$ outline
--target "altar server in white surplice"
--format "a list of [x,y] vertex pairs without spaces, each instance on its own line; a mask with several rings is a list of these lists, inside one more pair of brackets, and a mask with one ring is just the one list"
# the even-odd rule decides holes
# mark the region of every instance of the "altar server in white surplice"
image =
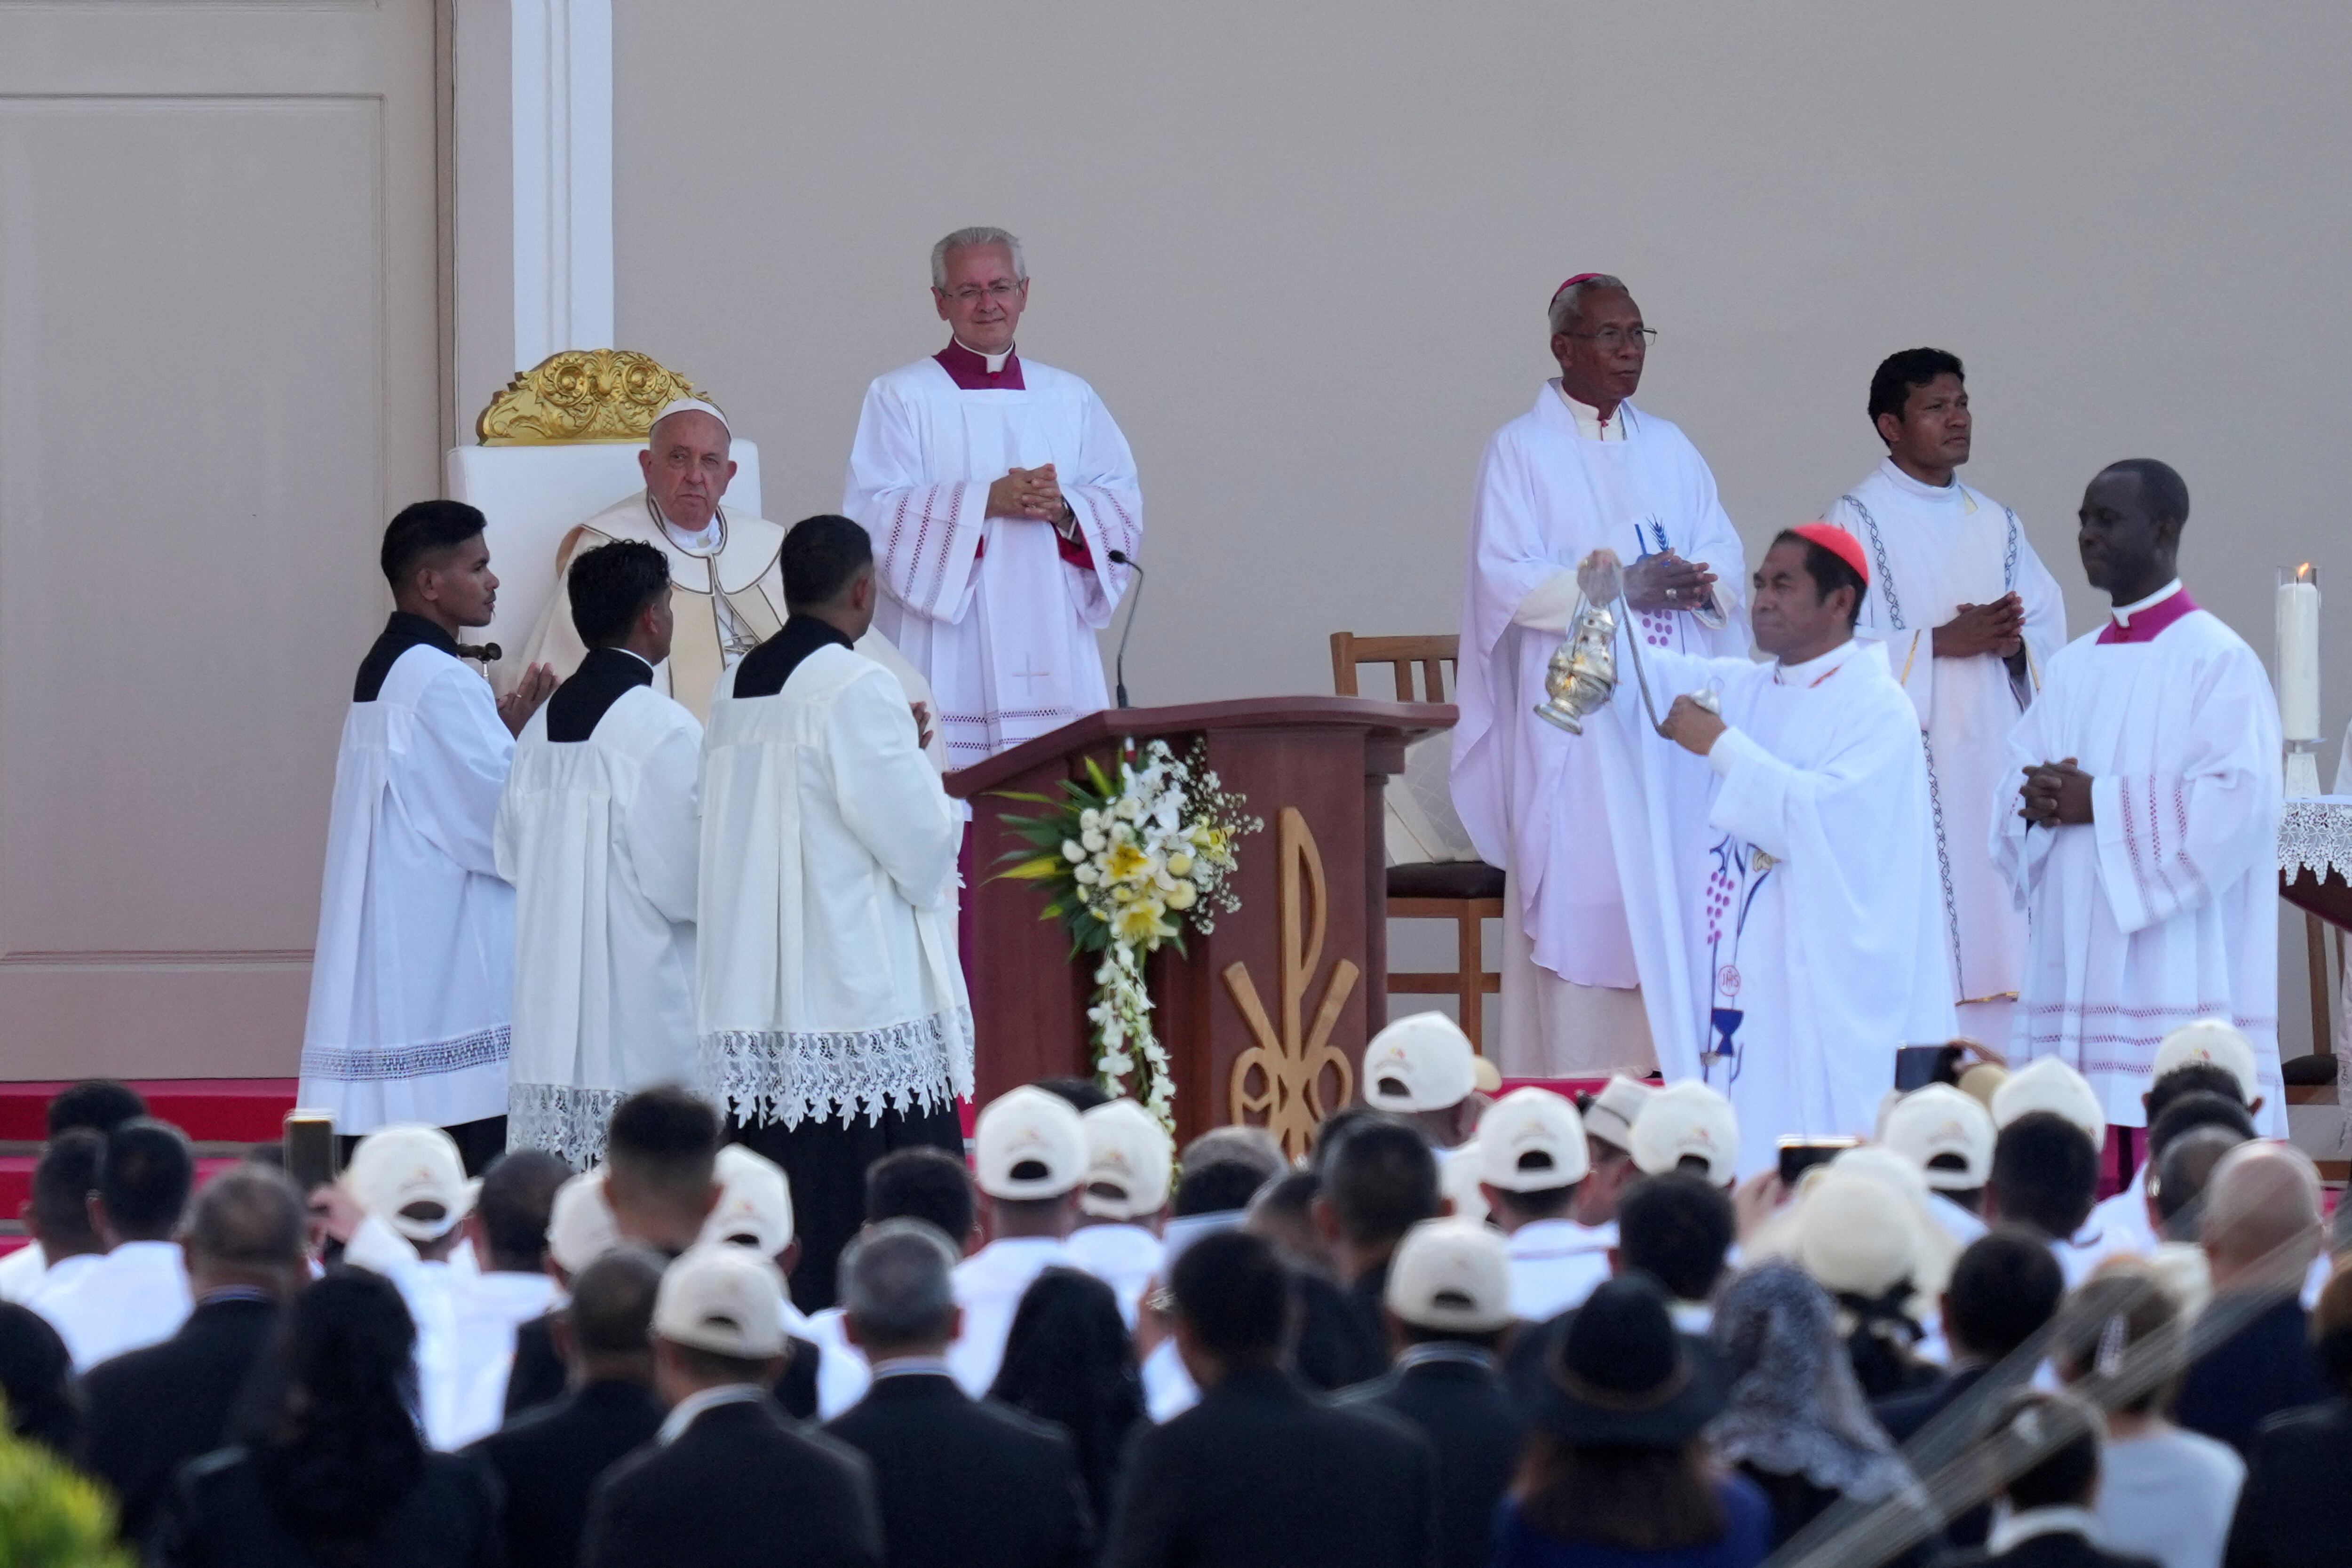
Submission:
[[701,726],[684,706],[655,689],[655,672],[672,647],[674,595],[664,553],[642,541],[620,541],[585,551],[572,562],[564,584],[568,611],[587,654],[521,732],[497,821],[498,870],[516,888],[516,998],[509,1102],[510,1144],[558,1152],[582,1168],[603,1160],[605,1123],[626,1094],[657,1082],[690,1082],[696,1068],[695,934]]
[[2062,590],[2032,547],[2015,513],[1955,477],[1971,453],[1972,417],[1960,360],[1945,351],[1923,347],[1892,354],[1872,378],[1868,408],[1887,457],[1832,506],[1827,518],[1864,542],[1873,573],[1858,630],[1885,643],[1890,666],[1912,700],[1925,738],[1946,942],[1961,1033],[1995,1044],[2007,1039],[2024,962],[2026,921],[1977,838],[1996,797],[2011,781],[2003,761],[2006,738],[2065,638]]
[[[1867,556],[1851,534],[1818,521],[1778,535],[1756,574],[1750,611],[1758,647],[1771,663],[1648,650],[1648,679],[1658,700],[1677,692],[1663,723],[1669,740],[1704,759],[1715,780],[1698,864],[1680,878],[1690,968],[1706,987],[1694,1025],[1707,1030],[1703,1075],[1738,1110],[1743,1176],[1770,1165],[1780,1136],[1868,1136],[1893,1080],[1896,1047],[1947,1042],[1955,1026],[1943,941],[1924,749],[1915,712],[1887,666],[1885,645],[1853,636],[1853,618],[1869,584]],[[1638,693],[1621,681],[1610,710],[1648,729]],[[1691,695],[1715,692],[1719,716]]]
[[[738,468],[731,452],[731,430],[719,408],[697,398],[667,404],[651,426],[639,462],[646,487],[570,530],[559,545],[554,563],[558,586],[524,650],[525,666],[544,662],[560,680],[571,678],[589,651],[572,621],[564,584],[574,562],[588,551],[611,542],[639,541],[661,551],[669,566],[673,631],[670,655],[656,665],[654,690],[683,704],[698,722],[706,721],[713,692],[726,669],[780,627],[786,615],[779,560],[784,528],[747,510],[722,504]],[[891,669],[915,703],[932,703],[930,689],[880,633],[869,631],[858,649]],[[944,749],[932,745],[934,764],[946,767]]]
[[699,1088],[729,1110],[736,1137],[782,1167],[790,1180],[803,1256],[792,1273],[794,1298],[806,1311],[831,1304],[836,1256],[862,1220],[864,1171],[877,1157],[914,1143],[962,1151],[954,1101],[973,1085],[970,1016],[954,942],[952,881],[961,830],[960,816],[922,752],[919,721],[894,679],[852,646],[871,622],[877,590],[872,548],[864,530],[844,517],[805,519],[786,535],[782,561],[791,615],[780,633],[738,664],[714,703],[703,754],[698,967]]
[[946,237],[932,250],[932,299],[953,335],[944,351],[880,376],[868,388],[848,467],[843,511],[867,529],[878,559],[883,595],[876,623],[932,686],[950,768],[968,765],[1108,704],[1096,631],[1108,625],[1130,574],[1114,555],[1133,559],[1139,552],[1144,516],[1134,461],[1123,435],[1093,389],[1077,377],[1018,356],[1013,339],[1030,286],[1019,240],[1000,228],[966,228]]
[[1993,857],[2032,922],[2028,965],[2011,1049],[2014,1060],[2056,1056],[2083,1073],[2097,1092],[2111,1125],[2141,1126],[2156,1055],[2166,1034],[2202,1017],[2227,1019],[2252,1045],[2265,1136],[2286,1134],[2277,1038],[2276,843],[2282,795],[2281,731],[2275,697],[2260,659],[2227,625],[2196,606],[2175,572],[2179,535],[2189,511],[2187,487],[2170,467],[2143,458],[2114,464],[2091,481],[2079,513],[2078,545],[2086,578],[2114,601],[2109,623],[2067,645],[2052,661],[2042,689],[2009,740],[2009,776],[1990,825]]
[[1693,998],[1672,894],[1673,853],[1653,821],[1703,818],[1708,777],[1703,764],[1672,748],[1634,746],[1618,725],[1600,724],[1575,737],[1537,717],[1547,666],[1578,609],[1577,563],[1604,546],[1631,562],[1623,579],[1643,647],[1718,658],[1745,655],[1744,555],[1706,464],[1677,427],[1629,403],[1643,371],[1649,333],[1622,282],[1586,273],[1563,283],[1549,304],[1550,350],[1562,374],[1538,392],[1534,408],[1491,438],[1480,471],[1462,620],[1451,776],[1455,806],[1481,856],[1507,872],[1498,1065],[1507,1075],[1549,1076],[1648,1064],[1653,1047],[1670,1079],[1697,1073],[1699,1039],[1683,1027]]
[[423,1122],[448,1128],[477,1169],[504,1144],[512,1003],[513,889],[499,875],[493,847],[495,820],[517,733],[555,684],[544,668],[530,668],[504,699],[458,658],[457,632],[490,623],[497,590],[480,511],[459,501],[430,500],[406,507],[388,526],[380,558],[396,608],[360,668],[339,753],[297,1103],[333,1110],[339,1133],[362,1134],[388,1122]]

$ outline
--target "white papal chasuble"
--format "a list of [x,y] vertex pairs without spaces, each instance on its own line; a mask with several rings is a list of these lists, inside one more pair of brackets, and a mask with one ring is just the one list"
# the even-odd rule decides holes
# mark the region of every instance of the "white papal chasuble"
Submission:
[[505,1114],[512,1011],[513,890],[497,871],[493,828],[514,745],[487,681],[456,658],[454,638],[420,618],[397,613],[363,667],[338,756],[297,1104],[333,1110],[339,1133],[361,1135],[386,1123],[416,1121],[448,1126]]
[[[2221,620],[2196,606],[2176,582],[2162,595],[2112,616],[2106,626],[2073,641],[2052,660],[2043,689],[2009,739],[2006,784],[1989,827],[1992,856],[2032,923],[2028,965],[2011,1048],[2016,1061],[2055,1054],[2080,1070],[2099,1092],[2111,1125],[2140,1126],[2157,1047],[2169,1030],[2203,1017],[2225,1017],[2252,1042],[2263,1105],[2256,1122],[2266,1137],[2287,1133],[2277,1042],[2277,837],[2283,789],[2280,725],[2275,696],[2258,656]],[[2092,777],[2093,823],[2030,827],[2018,815],[2023,768],[2071,757]]]
[[[1704,1033],[1703,1077],[1730,1099],[1739,1117],[1742,1175],[1770,1166],[1779,1136],[1869,1136],[1892,1080],[1898,1046],[1945,1043],[1954,1031],[1924,749],[1915,713],[1876,642],[1854,639],[1800,666],[1663,655],[1648,666],[1657,700],[1706,689],[1717,692],[1727,728],[1705,761],[1716,781],[1696,858],[1678,882],[1692,972],[1703,977],[1700,1009],[1684,1027]],[[1638,696],[1621,680],[1612,710],[1638,709]]]
[[[1910,697],[1925,739],[1946,942],[1961,1032],[1996,1045],[2007,1039],[2025,961],[2026,925],[2004,882],[1978,841],[1995,798],[2006,787],[2005,740],[2065,638],[2063,591],[2032,549],[2014,511],[1959,481],[1939,489],[1920,482],[1887,459],[1833,504],[1826,517],[1864,543],[1872,566],[1859,631],[1885,642],[1890,666]],[[2022,600],[2026,672],[2017,679],[1998,658],[1937,658],[1933,652],[1933,628],[1951,620],[1960,605],[1991,604],[2013,591]]]
[[[516,888],[514,1024],[509,1098],[509,1144],[559,1152],[581,1168],[602,1159],[609,1116],[627,1094],[659,1082],[690,1083],[696,1071],[695,923],[699,841],[698,776],[702,728],[681,704],[644,684],[610,700],[584,739],[550,739],[556,702],[542,705],[520,735],[496,826],[498,870]],[[599,649],[591,660],[628,661],[643,680],[647,664],[624,649]]]
[[[1130,574],[1109,552],[1136,557],[1142,539],[1143,510],[1134,461],[1123,435],[1093,389],[1076,376],[1011,354],[992,372],[970,351],[951,350],[888,373],[869,385],[849,462],[842,510],[871,535],[884,592],[875,622],[936,692],[950,767],[963,767],[1108,705],[1108,694],[1094,632],[1108,624]],[[989,487],[1010,469],[1050,464],[1075,517],[1076,541],[1063,541],[1047,522],[984,516]]]
[[962,820],[922,752],[901,689],[885,668],[843,645],[808,652],[773,696],[723,696],[715,703],[703,750],[698,963],[699,1087],[745,1121],[845,1119],[947,1107],[972,1091],[971,1024],[955,945],[953,882]]
[[1747,650],[1744,552],[1705,462],[1676,426],[1621,404],[1622,440],[1588,437],[1555,380],[1539,392],[1535,406],[1489,440],[1478,480],[1462,622],[1451,776],[1455,807],[1483,858],[1507,871],[1507,952],[1525,952],[1534,973],[1517,984],[1506,975],[1499,1063],[1505,1072],[1539,1075],[1638,1065],[1620,1032],[1574,1024],[1607,1010],[1542,1004],[1595,991],[1628,994],[1637,985],[1658,1061],[1671,1079],[1697,1073],[1697,1041],[1683,1027],[1696,995],[1670,889],[1675,872],[1664,824],[1703,818],[1709,775],[1697,757],[1641,745],[1622,723],[1597,723],[1575,737],[1537,717],[1548,663],[1576,612],[1575,565],[1593,550],[1608,546],[1628,562],[1671,548],[1686,560],[1708,563],[1718,578],[1714,602],[1699,613],[1635,613],[1630,631],[1648,648],[1731,658]]

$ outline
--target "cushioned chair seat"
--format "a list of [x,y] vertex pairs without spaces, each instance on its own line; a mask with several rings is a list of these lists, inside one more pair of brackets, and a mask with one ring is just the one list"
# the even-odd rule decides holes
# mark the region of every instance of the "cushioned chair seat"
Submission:
[[1500,899],[1504,890],[1504,870],[1483,861],[1466,861],[1400,864],[1386,868],[1386,888],[1389,898]]

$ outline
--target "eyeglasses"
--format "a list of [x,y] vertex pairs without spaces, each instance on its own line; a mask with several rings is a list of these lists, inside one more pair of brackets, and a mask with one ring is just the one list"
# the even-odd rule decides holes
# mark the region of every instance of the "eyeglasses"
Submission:
[[1017,295],[1025,285],[1024,280],[1002,280],[984,287],[969,285],[951,290],[940,290],[948,298],[961,304],[969,306],[985,299],[1000,301],[1007,300]]
[[1655,342],[1659,334],[1657,330],[1642,327],[1624,329],[1611,327],[1593,333],[1565,333],[1561,335],[1591,340],[1604,352],[1613,352],[1631,340],[1639,348],[1644,351]]

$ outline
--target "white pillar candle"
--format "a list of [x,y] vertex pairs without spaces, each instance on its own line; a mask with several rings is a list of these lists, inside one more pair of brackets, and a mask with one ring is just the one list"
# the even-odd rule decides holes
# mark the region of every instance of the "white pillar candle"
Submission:
[[2278,662],[2277,694],[2284,737],[2288,742],[2315,742],[2320,739],[2319,665],[2320,591],[2316,582],[2289,580],[2277,587],[2276,614]]

